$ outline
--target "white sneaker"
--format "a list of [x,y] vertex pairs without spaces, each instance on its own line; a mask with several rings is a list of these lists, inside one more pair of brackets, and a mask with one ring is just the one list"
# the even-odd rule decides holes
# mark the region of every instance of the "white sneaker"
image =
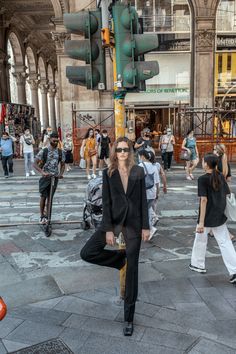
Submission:
[[92,178],[96,179],[94,178],[96,178],[96,174],[92,174]]
[[68,172],[71,170],[68,168],[65,170]]
[[151,230],[150,231],[149,241],[152,239],[154,235],[157,230],[158,229],[152,226]]
[[103,175],[103,171],[100,170],[99,172],[99,176],[102,176]]
[[27,178],[31,175],[29,173],[26,173],[26,178]]
[[34,170],[32,170],[31,173],[32,176],[36,175],[35,174]]
[[89,175],[87,175],[87,179],[90,180],[91,180],[91,176]]

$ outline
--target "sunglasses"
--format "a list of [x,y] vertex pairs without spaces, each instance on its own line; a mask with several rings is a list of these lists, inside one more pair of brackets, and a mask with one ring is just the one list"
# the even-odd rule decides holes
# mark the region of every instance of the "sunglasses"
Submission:
[[122,152],[126,153],[130,152],[130,148],[116,148],[115,151],[117,153],[122,153]]

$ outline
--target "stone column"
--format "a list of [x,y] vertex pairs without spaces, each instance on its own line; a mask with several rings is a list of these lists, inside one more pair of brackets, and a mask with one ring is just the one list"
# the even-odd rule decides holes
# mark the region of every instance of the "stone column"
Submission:
[[48,96],[47,98],[48,91],[48,87],[47,80],[41,80],[40,87],[39,85],[40,89],[42,98],[42,116],[43,128],[47,128],[49,125],[48,107]]
[[37,76],[36,75],[34,76],[30,76],[28,82],[30,86],[31,91],[31,95],[32,105],[35,109],[35,117],[40,118],[39,107],[38,89],[38,86],[39,84]]
[[196,18],[196,25],[195,48],[195,71],[194,73],[195,83],[194,106],[201,108],[207,106],[210,108],[214,106],[214,78],[215,38],[215,17],[202,18]]
[[[8,73],[9,67],[7,61],[7,53],[0,49],[0,100],[5,101],[9,101],[9,93],[8,84],[9,86]],[[1,31],[1,27],[0,29]]]
[[60,97],[59,88],[57,88],[56,91],[55,101],[56,109],[56,118],[57,126],[60,125],[61,125],[60,114]]
[[56,120],[55,103],[55,97],[56,93],[55,84],[50,84],[49,91],[49,98],[50,116],[51,120],[50,123],[53,131],[56,131],[57,129]]
[[25,88],[26,80],[27,75],[25,71],[25,67],[22,65],[15,65],[14,68],[14,72],[13,74],[16,79],[17,88],[17,92],[18,102],[16,103],[22,104],[26,104],[26,92]]

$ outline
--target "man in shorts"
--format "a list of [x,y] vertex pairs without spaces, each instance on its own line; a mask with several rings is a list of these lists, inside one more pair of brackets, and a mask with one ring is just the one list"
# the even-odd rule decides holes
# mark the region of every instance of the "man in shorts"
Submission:
[[111,141],[108,135],[107,129],[106,131],[105,128],[102,132],[102,134],[99,139],[98,142],[99,160],[99,166],[100,172],[99,170],[99,175],[102,176],[102,170],[104,166],[104,160],[107,165],[109,164],[109,154],[111,146]]
[[[50,142],[49,146],[45,148],[40,150],[35,159],[34,167],[42,176],[39,181],[40,203],[40,223],[45,224],[47,223],[48,215],[48,206],[50,190],[52,181],[51,177],[54,176],[55,180],[53,194],[55,193],[59,179],[63,178],[63,174],[65,169],[65,153],[58,148],[59,137],[57,132],[52,132],[50,136]],[[45,213],[46,200],[47,202],[47,207]]]

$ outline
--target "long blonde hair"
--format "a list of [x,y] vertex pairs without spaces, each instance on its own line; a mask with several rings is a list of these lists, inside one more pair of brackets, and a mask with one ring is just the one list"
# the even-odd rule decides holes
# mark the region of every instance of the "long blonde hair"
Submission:
[[109,167],[108,170],[108,176],[111,177],[114,172],[114,171],[118,169],[118,160],[116,150],[117,147],[120,142],[126,142],[130,150],[126,162],[126,166],[128,170],[128,175],[131,169],[134,165],[135,164],[134,159],[133,145],[131,141],[128,138],[124,137],[119,137],[114,143],[111,150],[110,161]]
[[226,178],[228,174],[228,161],[226,152],[226,148],[224,144],[216,144],[214,148],[221,159],[222,163],[222,173],[224,176]]

